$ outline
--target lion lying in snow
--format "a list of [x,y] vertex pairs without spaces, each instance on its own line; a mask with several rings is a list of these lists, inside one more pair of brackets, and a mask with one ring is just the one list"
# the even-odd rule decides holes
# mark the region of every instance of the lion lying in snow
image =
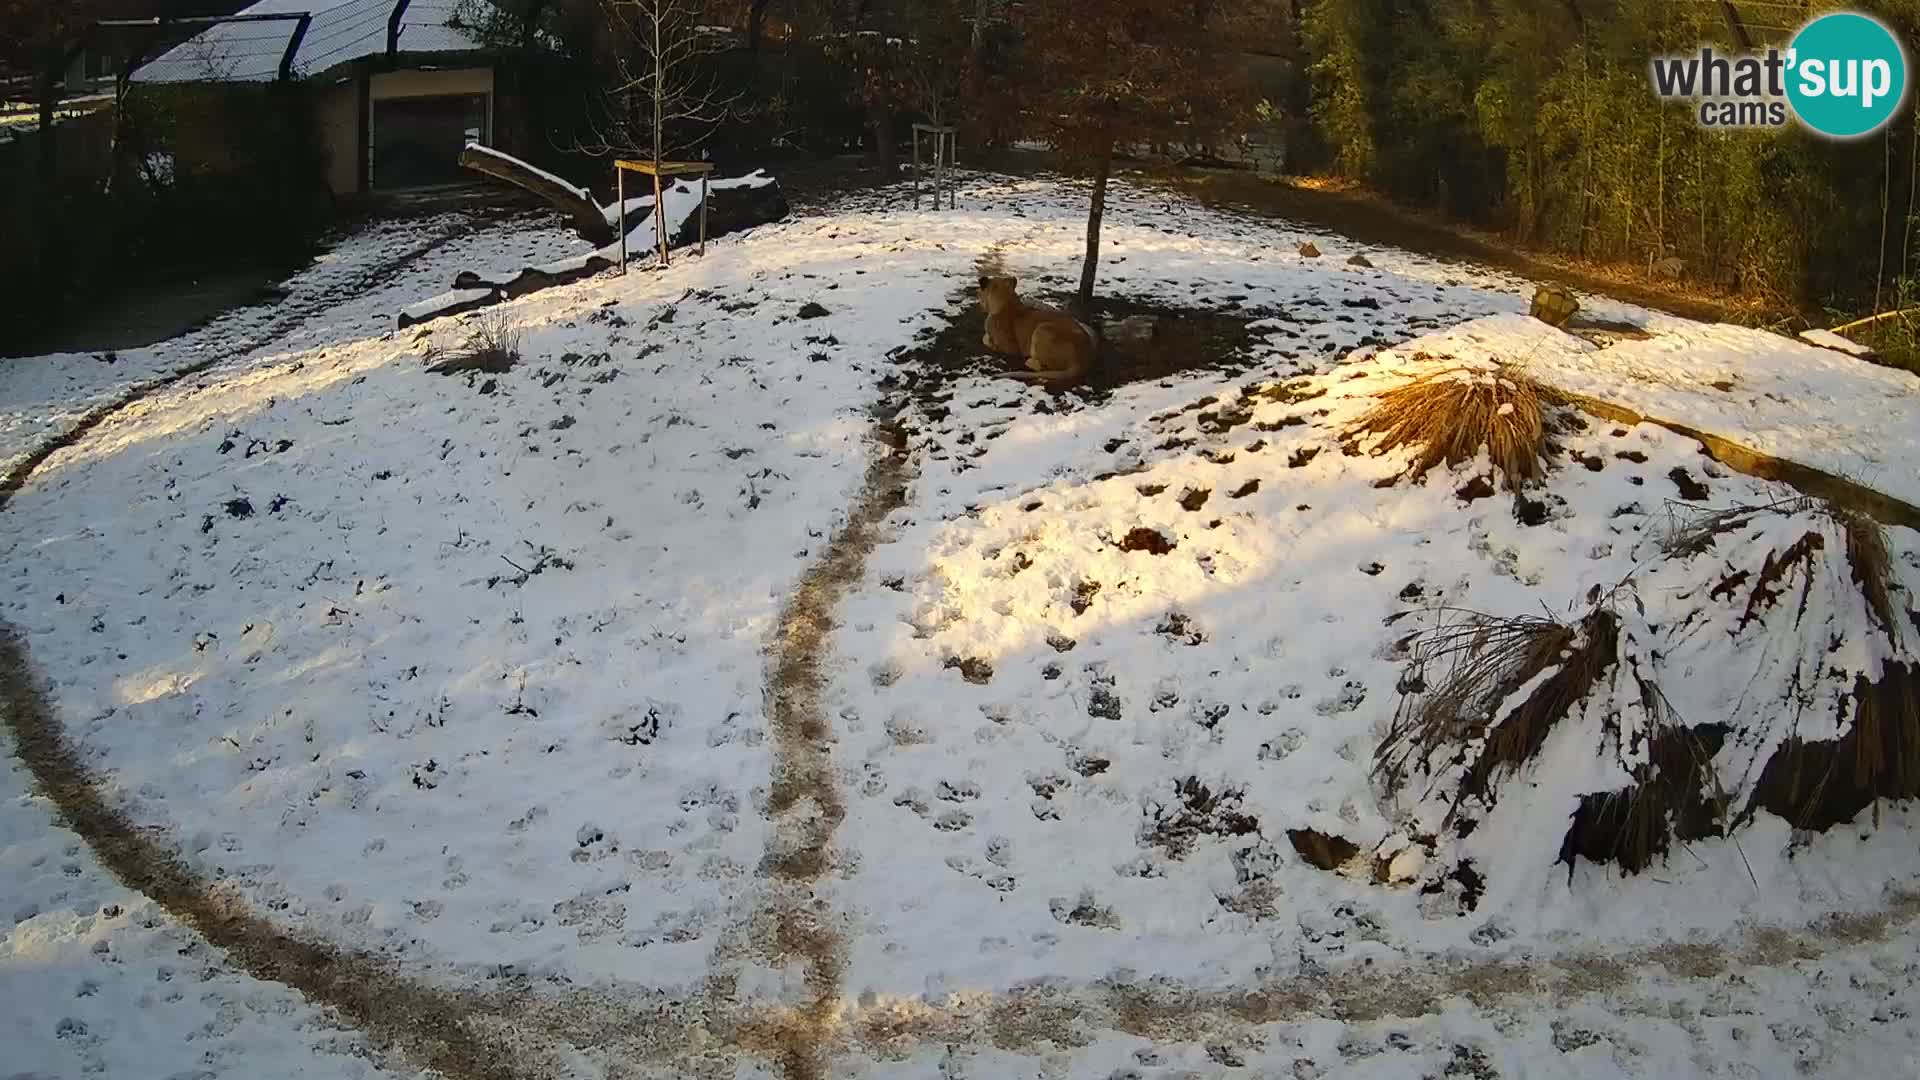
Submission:
[[979,279],[979,297],[987,313],[984,345],[995,353],[1025,357],[1027,371],[1011,373],[1017,378],[1051,384],[1065,384],[1084,378],[1093,367],[1097,343],[1092,329],[1067,314],[1049,306],[1024,303],[1016,294],[1016,278],[983,276]]

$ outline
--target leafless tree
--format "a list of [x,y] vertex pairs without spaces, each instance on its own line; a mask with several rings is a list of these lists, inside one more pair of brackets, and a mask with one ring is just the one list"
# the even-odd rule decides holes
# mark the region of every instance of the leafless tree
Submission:
[[926,115],[931,124],[940,125],[950,122],[952,107],[958,94],[960,75],[954,56],[945,50],[946,42],[935,34],[932,39],[918,38],[908,42],[907,54],[904,58],[906,99],[909,104]]
[[738,95],[724,93],[709,58],[725,44],[725,30],[702,24],[703,0],[601,0],[611,38],[615,78],[604,94],[604,108],[594,124],[589,152],[649,156],[656,163],[691,153],[710,136],[718,123],[727,117]]

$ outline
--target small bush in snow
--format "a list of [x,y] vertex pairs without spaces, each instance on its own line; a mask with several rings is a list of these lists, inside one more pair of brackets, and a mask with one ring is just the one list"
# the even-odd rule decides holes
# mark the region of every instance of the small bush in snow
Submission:
[[467,339],[459,348],[428,366],[429,371],[438,374],[452,374],[464,372],[483,372],[489,374],[502,374],[508,371],[519,361],[522,332],[506,313],[499,311],[485,312],[475,321]]

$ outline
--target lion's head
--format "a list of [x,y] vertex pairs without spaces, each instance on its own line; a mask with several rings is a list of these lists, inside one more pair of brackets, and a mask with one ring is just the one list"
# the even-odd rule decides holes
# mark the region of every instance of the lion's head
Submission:
[[1015,303],[1017,299],[1016,289],[1018,280],[1010,276],[981,276],[979,280],[979,296],[982,304],[989,314],[1001,311]]

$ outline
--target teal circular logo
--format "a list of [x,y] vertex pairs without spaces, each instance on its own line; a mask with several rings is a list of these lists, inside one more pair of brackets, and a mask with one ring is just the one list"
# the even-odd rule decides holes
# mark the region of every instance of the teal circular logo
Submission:
[[1907,87],[1907,63],[1903,47],[1885,24],[1869,16],[1855,13],[1836,13],[1817,18],[1801,29],[1791,43],[1788,58],[1787,96],[1796,115],[1815,132],[1836,138],[1852,138],[1876,132],[1887,124],[1904,99]]

